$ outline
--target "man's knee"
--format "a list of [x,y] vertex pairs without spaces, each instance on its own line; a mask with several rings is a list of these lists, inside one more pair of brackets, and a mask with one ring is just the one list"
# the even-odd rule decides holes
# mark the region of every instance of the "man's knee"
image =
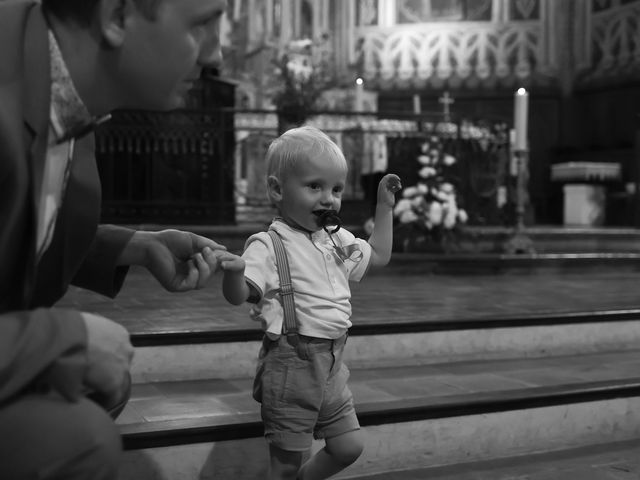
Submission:
[[89,478],[99,480],[109,480],[116,479],[121,455],[121,440],[116,426],[106,413],[92,402],[84,399],[74,403],[70,403],[60,397],[35,395],[22,398],[18,401],[4,407],[0,411],[0,437],[11,438],[12,442],[3,442],[0,446],[0,463],[6,473],[12,472],[7,478],[30,478],[36,474],[41,478],[63,478],[71,480]]

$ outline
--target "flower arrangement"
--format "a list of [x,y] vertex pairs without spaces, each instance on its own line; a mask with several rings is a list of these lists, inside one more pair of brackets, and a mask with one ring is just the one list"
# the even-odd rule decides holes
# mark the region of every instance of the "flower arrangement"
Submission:
[[310,111],[317,107],[317,103],[323,93],[332,85],[334,78],[331,68],[330,55],[328,48],[328,34],[324,34],[317,43],[307,38],[290,41],[278,55],[275,61],[275,72],[271,96],[272,102],[278,111],[280,115],[289,116],[289,121],[301,123],[306,117]]
[[427,250],[433,248],[449,251],[454,248],[458,233],[468,219],[467,212],[461,207],[456,186],[457,180],[453,170],[457,160],[453,155],[444,151],[441,137],[434,135],[421,144],[421,150],[417,160],[419,166],[418,175],[420,179],[417,184],[404,189],[401,198],[393,209],[396,220],[396,237],[401,244],[402,250]]

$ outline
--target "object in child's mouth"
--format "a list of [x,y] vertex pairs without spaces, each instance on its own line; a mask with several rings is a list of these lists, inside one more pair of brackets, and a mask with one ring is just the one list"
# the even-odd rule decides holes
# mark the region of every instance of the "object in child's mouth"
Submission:
[[[332,234],[336,233],[340,229],[341,225],[341,220],[336,210],[326,209],[328,210],[318,210],[313,212],[317,217],[316,221],[319,227],[323,228],[327,233]],[[329,227],[336,227],[330,231]]]

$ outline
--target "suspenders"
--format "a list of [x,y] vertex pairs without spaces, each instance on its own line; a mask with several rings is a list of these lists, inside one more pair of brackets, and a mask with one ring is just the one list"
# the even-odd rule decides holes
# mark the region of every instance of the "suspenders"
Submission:
[[283,326],[283,333],[287,336],[289,343],[293,344],[298,342],[298,332],[295,308],[294,295],[287,255],[282,240],[276,231],[268,230],[268,233],[272,240],[276,259],[276,265],[280,281],[280,296],[283,308],[284,315]]

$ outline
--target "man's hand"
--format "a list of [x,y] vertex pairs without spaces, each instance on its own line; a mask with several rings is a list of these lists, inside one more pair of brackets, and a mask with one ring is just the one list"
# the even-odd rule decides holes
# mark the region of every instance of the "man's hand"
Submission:
[[378,204],[384,205],[392,208],[395,204],[395,193],[397,192],[402,188],[400,178],[394,174],[386,174],[381,180],[378,187],[377,198]]
[[139,231],[135,233],[130,243],[139,245],[133,249],[143,249],[143,259],[141,263],[147,268],[166,290],[177,292],[203,288],[209,279],[218,269],[217,251],[226,251],[225,247],[207,238],[192,233],[175,230],[165,230],[157,232],[145,232]]
[[104,317],[89,313],[83,312],[81,313],[87,332],[87,358],[88,366],[84,379],[84,384],[94,392],[98,392],[102,398],[116,399],[120,398],[124,389],[128,388],[128,382],[129,370],[134,350],[130,342],[129,334],[124,327]]

